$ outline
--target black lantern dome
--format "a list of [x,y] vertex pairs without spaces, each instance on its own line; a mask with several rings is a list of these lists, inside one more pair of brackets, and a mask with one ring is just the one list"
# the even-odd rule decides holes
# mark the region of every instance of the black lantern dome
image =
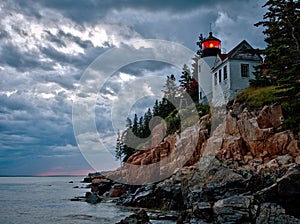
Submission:
[[197,42],[197,44],[200,48],[202,50],[197,53],[201,55],[201,57],[216,56],[221,53],[221,40],[220,40],[212,35],[212,32],[210,32],[209,35],[209,37],[205,38],[202,37],[202,33],[199,37],[200,42]]

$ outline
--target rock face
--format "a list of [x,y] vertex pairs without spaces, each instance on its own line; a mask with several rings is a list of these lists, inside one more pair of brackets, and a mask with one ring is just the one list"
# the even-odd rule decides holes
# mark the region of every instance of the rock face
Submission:
[[[279,105],[265,106],[260,112],[250,112],[242,107],[237,108],[238,113],[228,113],[225,119],[209,137],[208,131],[205,125],[209,118],[203,118],[195,126],[185,129],[180,135],[176,134],[167,137],[156,146],[148,150],[135,153],[126,161],[130,164],[138,165],[132,174],[138,177],[141,185],[133,188],[126,188],[126,193],[119,199],[119,203],[128,206],[132,206],[170,210],[177,210],[183,212],[177,223],[300,223],[300,164],[299,137],[294,135],[291,131],[285,130],[280,126],[282,121],[282,111]],[[167,158],[169,163],[178,168],[171,177],[157,183],[142,185],[146,178],[154,174],[149,171],[141,172],[139,166],[154,164]],[[166,166],[162,165],[155,171],[161,175],[167,170]],[[113,175],[129,174],[127,169],[117,170]],[[179,148],[182,152],[178,158],[173,156]],[[177,163],[186,156],[185,164]],[[189,155],[186,152],[193,148],[193,153]],[[157,134],[155,141],[161,137]]]
[[115,224],[151,224],[149,217],[146,212],[146,211],[142,209],[129,216],[117,223]]
[[255,161],[267,162],[272,159],[280,155],[284,155],[288,154],[295,158],[300,154],[299,147],[299,140],[296,139],[292,132],[288,130],[282,131],[277,131],[278,127],[282,121],[282,117],[281,106],[277,105],[265,106],[257,117],[246,109],[236,117],[233,117],[228,114],[225,123],[226,126],[222,146],[217,151],[217,156],[225,160],[228,159],[232,159],[241,163],[255,163]]
[[260,210],[258,215],[255,221],[256,221],[257,224],[288,224],[292,223],[295,224],[299,224],[300,222],[300,220],[292,216],[286,214],[285,209],[278,205],[273,203],[264,203],[260,206]]
[[281,107],[282,106],[274,104],[276,105],[267,106],[269,105],[264,106],[257,117],[257,121],[259,128],[263,129],[268,128],[276,127],[280,126],[283,120],[283,116]]
[[152,208],[164,210],[181,210],[185,208],[183,195],[182,190],[181,182],[192,176],[193,168],[189,167],[189,168],[186,167],[179,171],[170,178],[163,181],[157,184],[152,184],[144,185],[140,187],[133,191],[128,192],[126,197],[120,199],[119,203],[123,205],[130,206],[148,208]]
[[218,201],[214,203],[213,209],[215,216],[216,214],[216,219],[217,223],[250,223],[251,221],[251,212],[252,208],[251,207],[253,204],[253,197],[249,196],[243,196],[237,195],[239,196],[234,196],[223,199]]
[[[209,120],[209,116],[205,116],[198,122],[195,125],[188,127],[179,134],[178,133],[165,137],[163,141],[159,143],[156,147],[146,150],[139,151],[130,156],[123,167],[115,172],[111,172],[109,178],[135,185],[139,185],[146,184],[150,182],[155,182],[159,180],[167,178],[180,168],[186,165],[190,166],[197,162],[201,156],[205,143],[209,136],[209,133],[206,124]],[[129,178],[131,181],[127,182]]]
[[169,156],[177,149],[184,151],[188,151],[192,147],[192,155],[187,161],[187,165],[191,165],[197,162],[201,155],[201,150],[204,144],[208,137],[208,131],[205,125],[208,121],[209,117],[205,115],[198,123],[193,126],[186,128],[183,132],[179,134],[175,134],[168,136],[162,141],[162,136],[165,132],[164,129],[167,128],[162,125],[156,126],[153,131],[155,133],[152,137],[152,143],[155,143],[151,149],[137,152],[128,158],[127,163],[137,165],[146,165],[155,163],[161,161],[165,158]]

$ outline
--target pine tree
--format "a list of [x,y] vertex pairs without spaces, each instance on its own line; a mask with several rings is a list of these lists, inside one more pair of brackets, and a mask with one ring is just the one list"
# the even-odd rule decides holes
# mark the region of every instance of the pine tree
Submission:
[[190,70],[186,64],[184,64],[182,71],[182,76],[181,74],[179,82],[181,87],[189,94],[191,90],[191,88],[190,84],[192,80],[191,74]]
[[128,117],[127,116],[126,123],[126,128],[132,128],[132,122],[130,118]]
[[299,1],[287,0],[268,0],[263,7],[268,7],[268,11],[264,14],[264,20],[255,24],[255,26],[261,26],[265,27],[264,34],[266,35],[265,40],[267,46],[264,52],[265,56],[265,60],[268,64],[270,68],[269,73],[276,76],[278,80],[282,82],[289,81],[299,81],[300,61],[300,25],[300,5]]
[[159,104],[158,100],[156,100],[154,105],[153,108],[153,113],[152,111],[153,115],[154,116],[159,116]]
[[138,118],[137,114],[134,114],[134,118],[133,122],[132,129],[133,134],[138,135]]
[[149,124],[152,117],[152,113],[150,108],[149,107],[147,111],[144,115],[144,137],[148,137],[151,133],[150,129],[149,128]]
[[144,119],[142,115],[139,119],[138,128],[138,132],[137,136],[140,138],[143,138],[144,136]]
[[265,61],[269,68],[269,74],[273,75],[277,80],[278,101],[282,104],[285,116],[285,123],[287,127],[292,129],[297,133],[300,129],[300,52],[300,2],[291,0],[268,0],[263,7],[267,7],[268,11],[265,13],[263,21],[258,22],[255,26],[262,26],[266,29],[262,32],[266,35],[265,40],[267,46],[264,51],[265,57]]
[[176,79],[174,75],[172,73],[171,76],[167,76],[167,78],[166,83],[164,87],[167,89],[163,90],[164,94],[164,98],[171,100],[173,100],[175,98],[177,86],[176,85]]
[[120,130],[118,130],[117,135],[117,141],[116,145],[115,154],[116,159],[121,161],[122,159],[124,147],[124,145],[121,138]]

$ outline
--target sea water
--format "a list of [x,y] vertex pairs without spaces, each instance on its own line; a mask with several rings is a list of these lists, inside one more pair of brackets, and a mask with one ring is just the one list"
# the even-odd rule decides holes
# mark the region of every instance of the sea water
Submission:
[[[91,204],[84,202],[69,200],[72,198],[86,195],[84,193],[91,190],[85,187],[87,183],[81,183],[82,177],[0,177],[0,224],[83,224],[114,224],[134,212],[125,207],[117,206],[112,202],[108,202],[95,204]],[[154,224],[173,224],[177,221],[163,220],[150,220]]]
[[[129,209],[122,207],[116,206],[115,203],[109,203],[89,204],[85,202],[75,201],[70,201],[70,199],[79,196],[83,196],[89,189],[83,187],[87,184],[79,183],[84,177],[0,177],[0,223],[3,224],[42,224],[49,224],[53,223],[58,224],[89,224],[93,223],[106,224],[112,224],[133,213]],[[73,188],[78,186],[80,188]],[[74,183],[68,183],[72,181]]]

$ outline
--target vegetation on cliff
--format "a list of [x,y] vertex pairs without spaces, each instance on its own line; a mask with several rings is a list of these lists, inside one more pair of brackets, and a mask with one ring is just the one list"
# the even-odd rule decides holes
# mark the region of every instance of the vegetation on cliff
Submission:
[[[164,95],[161,100],[156,100],[152,109],[148,108],[147,112],[142,116],[134,115],[133,120],[127,117],[126,124],[126,130],[122,133],[118,133],[116,148],[116,158],[120,160],[125,161],[135,152],[145,147],[150,144],[148,136],[152,135],[150,129],[163,122],[165,122],[167,127],[167,134],[172,134],[181,128],[180,116],[178,114],[178,109],[185,109],[185,111],[189,111],[193,107],[199,112],[199,116],[209,113],[209,108],[210,107],[198,104],[198,85],[197,80],[193,78],[194,70],[192,73],[186,64],[184,64],[181,75],[177,86],[176,80],[174,75],[167,76],[166,82],[163,89]],[[189,123],[194,123],[194,120],[189,120]]]
[[[297,133],[300,129],[300,50],[300,28],[299,24],[300,20],[300,5],[299,1],[285,0],[268,0],[263,7],[268,9],[263,18],[263,20],[255,24],[255,26],[262,26],[266,29],[262,32],[266,35],[265,40],[267,47],[259,52],[265,55],[265,63],[259,67],[259,72],[263,71],[265,76],[256,75],[257,79],[252,81],[253,86],[264,86],[273,85],[271,87],[260,89],[250,89],[243,93],[240,97],[247,101],[252,106],[258,107],[270,102],[274,103],[275,102],[281,104],[283,108],[285,119],[285,125]],[[265,78],[267,74],[270,78]]]

